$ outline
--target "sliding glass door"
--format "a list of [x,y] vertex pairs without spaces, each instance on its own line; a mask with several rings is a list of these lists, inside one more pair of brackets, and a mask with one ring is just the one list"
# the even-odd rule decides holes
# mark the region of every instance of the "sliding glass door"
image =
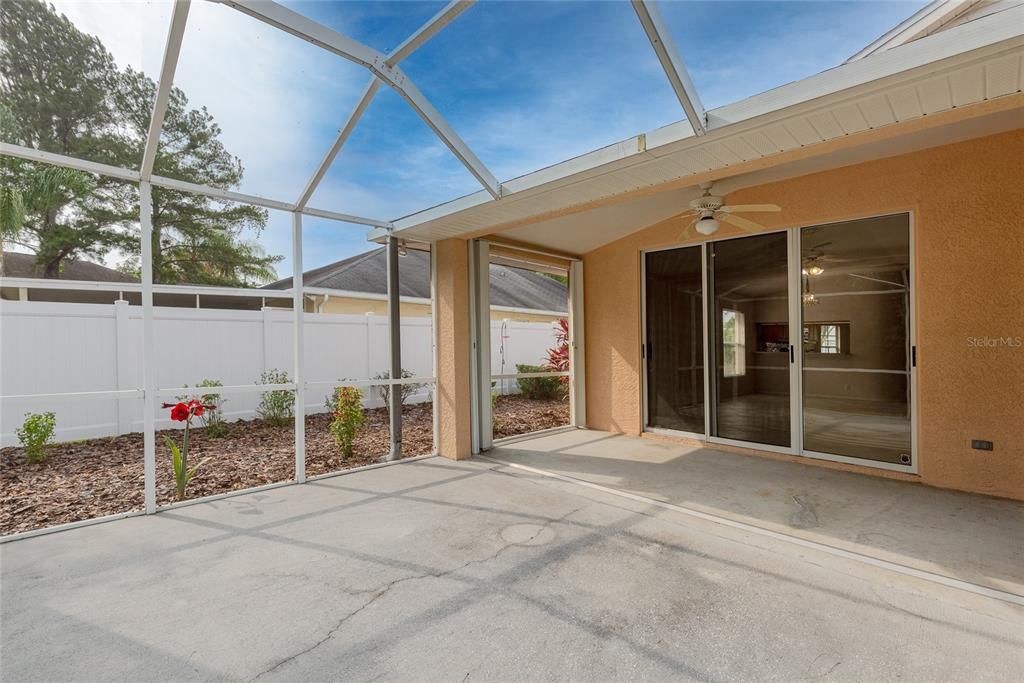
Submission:
[[791,444],[788,242],[785,231],[713,242],[708,245],[708,280],[712,297],[709,308],[708,326],[710,366],[715,371],[711,380],[712,406],[709,435],[716,438],[786,447]]
[[909,215],[898,215],[802,229],[800,233],[802,334],[803,446],[805,451],[866,459],[900,465],[911,465],[911,390],[912,354],[910,322],[910,236]]
[[645,257],[647,419],[649,426],[703,435],[705,431],[704,390],[703,298],[701,246],[696,246],[649,253]]
[[913,364],[910,215],[902,214],[714,241],[644,254],[645,317],[644,332],[646,426],[700,435],[712,441],[763,447],[795,454],[901,469],[913,469],[912,414]]

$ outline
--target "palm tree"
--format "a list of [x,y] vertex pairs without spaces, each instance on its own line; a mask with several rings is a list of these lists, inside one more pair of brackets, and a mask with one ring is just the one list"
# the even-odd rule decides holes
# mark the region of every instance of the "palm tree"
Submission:
[[69,198],[87,193],[95,183],[93,177],[81,171],[48,165],[32,166],[21,165],[7,175],[7,182],[0,187],[0,275],[3,275],[3,242],[17,240],[24,229],[28,215],[40,215],[47,223],[55,223],[60,209],[67,204]]
[[16,239],[24,224],[25,216],[24,198],[20,191],[12,185],[0,186],[0,276],[4,276],[4,243],[9,240]]

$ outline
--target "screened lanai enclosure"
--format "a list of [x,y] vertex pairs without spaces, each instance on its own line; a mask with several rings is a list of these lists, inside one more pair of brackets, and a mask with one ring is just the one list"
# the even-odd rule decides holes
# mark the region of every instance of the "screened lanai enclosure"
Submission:
[[[754,3],[556,2],[378,3],[250,0],[103,2],[20,0],[0,4],[0,345],[1,532],[6,535],[129,515],[436,454],[461,460],[523,438],[582,428],[667,440],[1014,498],[1020,496],[1005,369],[1017,367],[984,342],[965,355],[942,316],[955,309],[965,339],[982,329],[1004,354],[1018,307],[995,308],[1017,289],[1013,259],[979,270],[988,293],[946,305],[966,292],[941,279],[975,284],[969,264],[1014,246],[983,213],[1017,199],[1001,186],[1015,181],[1022,83],[1022,3]],[[949,378],[982,373],[1000,380],[972,385],[972,399]],[[936,365],[918,367],[920,337]]]
[[[481,186],[494,199],[508,192],[400,66],[474,3],[414,4],[368,37],[389,49],[372,48],[312,18],[327,8],[311,3],[173,1],[138,3],[4,4],[4,80],[3,178],[25,227],[6,232],[2,291],[4,503],[3,534],[137,514],[437,452],[435,269],[430,243],[391,237],[395,216]],[[475,385],[494,412],[476,416],[478,441],[573,424],[581,401],[570,388],[571,261],[500,248],[481,257],[476,276],[484,287],[474,324],[485,370]],[[427,166],[446,175],[438,197],[403,186],[397,160],[370,157],[387,126],[412,130],[414,143],[443,149],[446,157],[427,159]],[[304,273],[317,273],[356,250],[375,248],[370,238],[386,247],[385,289],[376,293],[305,284]],[[389,196],[369,218],[347,208],[368,203],[349,200],[353,172],[382,176]],[[291,90],[269,91],[262,71],[297,68]],[[346,442],[338,392],[354,392],[357,420]],[[520,278],[534,273],[534,282],[487,297],[489,278]],[[319,151],[296,130],[337,130]],[[410,253],[426,254],[427,272],[402,272]],[[173,407],[192,401],[203,407],[182,421]],[[428,279],[428,296],[412,296],[413,278]],[[126,22],[137,30],[128,40],[110,25]],[[39,87],[51,100],[52,110],[38,111]],[[56,239],[61,229],[74,233],[75,243]],[[62,82],[86,93],[68,96]],[[31,194],[49,182],[50,196]],[[319,79],[335,73],[337,88]]]

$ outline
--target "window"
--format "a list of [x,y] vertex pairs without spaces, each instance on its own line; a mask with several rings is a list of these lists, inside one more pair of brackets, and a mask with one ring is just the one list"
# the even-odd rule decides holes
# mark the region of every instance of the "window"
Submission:
[[834,324],[825,324],[820,326],[819,335],[819,349],[821,353],[837,354],[840,353],[840,338],[838,326]]
[[745,326],[743,313],[730,309],[723,309],[722,314],[723,369],[723,376],[728,377],[733,377],[745,375]]
[[804,351],[810,353],[837,355],[849,353],[850,325],[848,321],[809,322],[804,325],[803,338]]

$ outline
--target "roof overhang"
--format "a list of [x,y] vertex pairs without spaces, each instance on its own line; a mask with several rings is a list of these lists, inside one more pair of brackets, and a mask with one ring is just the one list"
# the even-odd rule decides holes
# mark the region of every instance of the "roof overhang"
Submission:
[[[1020,6],[836,67],[811,77],[708,112],[708,133],[698,137],[685,120],[503,183],[511,193],[497,201],[482,191],[394,221],[397,236],[430,241],[453,237],[467,238],[496,233],[578,255],[593,247],[592,240],[572,241],[556,230],[524,231],[520,227],[602,208],[604,220],[621,223],[626,218],[634,231],[683,210],[688,193],[700,182],[735,178],[812,157],[834,155],[836,166],[852,163],[835,149],[863,145],[867,149],[882,136],[890,140],[919,132],[924,127],[992,114],[991,108],[978,105],[1005,97],[1017,114],[1023,112],[1018,94],[1024,84],[1024,6]],[[639,214],[625,203],[653,195]],[[879,157],[899,145],[874,146]],[[381,239],[384,229],[370,232],[370,239]]]
[[946,24],[961,16],[984,0],[934,0],[922,8],[850,57],[847,61],[853,61],[910,42],[939,30]]

